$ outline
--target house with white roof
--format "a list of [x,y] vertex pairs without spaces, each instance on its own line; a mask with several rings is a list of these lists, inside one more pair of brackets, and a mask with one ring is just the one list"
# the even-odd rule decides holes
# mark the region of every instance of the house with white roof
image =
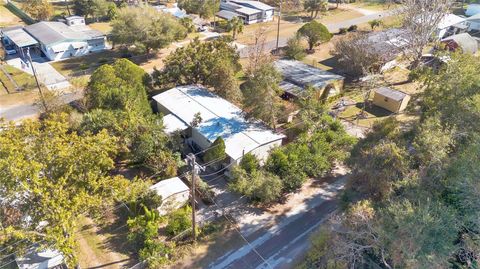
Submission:
[[436,33],[435,33],[438,38],[441,39],[464,32],[468,29],[468,24],[465,18],[452,14],[447,14],[440,22],[437,27]]
[[243,0],[222,0],[220,4],[220,11],[215,15],[221,18],[228,20],[230,20],[235,17],[241,17],[245,24],[255,24],[253,23],[272,21],[274,14],[274,8],[266,4],[259,1]]
[[[282,134],[277,134],[260,121],[248,121],[244,116],[244,112],[238,107],[226,100],[210,92],[202,86],[195,85],[177,87],[164,92],[153,97],[157,104],[159,112],[165,115],[163,121],[166,129],[169,130],[176,128],[187,130],[188,133],[186,143],[192,147],[201,150],[207,149],[218,137],[222,137],[225,143],[225,151],[230,163],[238,163],[246,153],[252,153],[260,160],[264,160],[268,157],[270,149],[282,145],[282,141],[286,137]],[[201,116],[201,122],[194,127],[191,124],[197,113]]]
[[183,206],[188,202],[189,198],[189,193],[190,189],[179,177],[173,177],[175,178],[166,179],[159,182],[151,186],[149,189],[155,191],[158,195],[162,197],[162,204],[157,210],[160,215],[165,215],[174,210],[179,208]]

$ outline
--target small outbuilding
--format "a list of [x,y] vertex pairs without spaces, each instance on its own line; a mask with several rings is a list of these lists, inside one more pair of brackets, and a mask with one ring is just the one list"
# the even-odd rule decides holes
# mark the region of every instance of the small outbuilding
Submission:
[[451,51],[456,51],[461,50],[462,53],[471,54],[475,54],[478,50],[478,44],[477,40],[467,33],[462,33],[460,34],[454,35],[449,37],[442,40],[442,43]]
[[283,80],[280,84],[280,88],[284,91],[284,95],[287,99],[294,98],[298,98],[303,96],[306,94],[305,90],[307,86],[311,86],[317,90],[317,98],[325,98],[339,94],[343,91],[344,77],[303,63],[299,61],[289,60],[279,60],[274,63],[277,70],[282,74]]
[[162,197],[162,205],[157,209],[160,215],[164,215],[170,212],[183,206],[188,202],[189,198],[189,188],[179,177],[175,177],[169,179],[163,180],[151,186],[150,189],[156,192],[158,195]]
[[386,87],[382,87],[375,90],[373,101],[374,105],[381,107],[394,113],[402,112],[406,108],[411,97],[407,94],[401,91],[396,90]]

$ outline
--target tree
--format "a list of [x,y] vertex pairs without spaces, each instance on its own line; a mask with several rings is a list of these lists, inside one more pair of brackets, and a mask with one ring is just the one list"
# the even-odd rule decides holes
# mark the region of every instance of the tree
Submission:
[[368,22],[373,32],[373,30],[376,30],[374,29],[382,25],[382,21],[377,19],[373,20],[372,20]]
[[19,126],[2,122],[2,131],[0,135],[0,187],[1,203],[7,205],[20,216],[6,226],[2,221],[2,227],[8,231],[5,236],[0,239],[0,243],[10,242],[26,239],[22,244],[15,245],[11,251],[21,251],[37,242],[40,247],[55,248],[62,252],[69,265],[76,264],[74,235],[78,228],[79,219],[82,215],[96,212],[127,196],[130,182],[121,176],[111,176],[109,172],[114,168],[114,159],[117,153],[116,140],[105,131],[94,134],[80,135],[69,129],[66,114],[52,115],[42,121],[25,121]]
[[423,54],[425,49],[430,42],[432,37],[436,34],[436,31],[439,24],[445,17],[449,11],[453,2],[450,0],[403,0],[402,3],[403,8],[399,12],[401,13],[398,15],[403,17],[403,26],[406,32],[406,33],[403,37],[408,45],[405,51],[406,55],[409,55],[412,61],[412,68],[417,67]]
[[167,46],[174,41],[182,39],[186,36],[186,30],[173,16],[160,13],[152,7],[147,6],[133,7],[120,9],[116,18],[112,23],[112,41],[129,46],[134,46],[138,49],[144,50],[146,53],[150,53],[151,49],[155,50],[163,48]]
[[196,31],[196,27],[192,19],[193,18],[188,17],[184,17],[179,20],[179,21],[182,26],[184,26],[188,33],[192,33]]
[[184,9],[188,13],[197,14],[201,16],[203,18],[209,18],[213,16],[219,10],[220,6],[220,1],[218,0],[179,0],[178,3],[179,8]]
[[26,0],[23,4],[22,6],[24,11],[34,18],[35,20],[42,21],[49,20],[49,19],[53,14],[53,6],[46,0]]
[[311,13],[310,17],[313,19],[317,18],[319,12],[327,11],[328,9],[328,1],[326,0],[305,0],[304,3],[304,8],[306,11]]
[[202,42],[197,38],[187,46],[182,48],[178,48],[175,52],[169,55],[164,62],[165,66],[162,70],[156,70],[153,75],[156,85],[162,87],[169,87],[172,85],[181,85],[200,84],[205,86],[222,97],[234,102],[240,101],[242,95],[240,91],[236,75],[241,70],[241,66],[239,62],[239,56],[235,49],[228,43],[228,40],[222,39],[215,40],[211,42]]
[[322,43],[327,42],[331,39],[332,35],[324,25],[316,21],[312,21],[310,22],[305,24],[298,30],[298,34],[306,38],[309,46],[309,50],[312,51],[315,46],[317,46]]
[[185,206],[187,207],[181,208],[173,212],[168,215],[168,222],[166,228],[165,228],[167,233],[171,236],[175,236],[185,231],[192,226],[192,222],[191,215],[192,210],[189,206]]
[[279,177],[263,170],[256,170],[249,173],[237,166],[232,170],[233,177],[233,181],[228,185],[231,190],[244,195],[254,202],[269,204],[279,200],[283,189],[283,184]]
[[94,12],[95,5],[93,0],[74,0],[73,2],[74,6],[73,9],[76,15],[83,16],[84,16],[86,20],[89,17],[87,16],[92,16]]
[[218,137],[212,144],[206,152],[203,158],[205,162],[211,162],[217,160],[221,160],[226,158],[225,147],[225,143],[222,137]]
[[227,22],[227,31],[232,31],[232,35],[234,40],[236,40],[237,34],[239,34],[243,32],[244,23],[241,17],[234,17]]
[[244,85],[244,106],[247,112],[248,110],[247,116],[251,118],[258,118],[274,128],[276,127],[277,121],[280,111],[281,102],[280,95],[281,91],[279,87],[279,84],[281,80],[281,76],[272,64],[267,63],[259,67],[259,68],[254,75],[248,78]]
[[244,155],[240,162],[240,167],[250,174],[258,169],[260,166],[259,162],[255,155],[251,154],[252,153],[248,153]]
[[287,40],[287,46],[285,50],[286,57],[296,60],[301,60],[305,58],[306,54],[305,49],[306,51],[306,49],[302,43],[302,39],[297,35]]

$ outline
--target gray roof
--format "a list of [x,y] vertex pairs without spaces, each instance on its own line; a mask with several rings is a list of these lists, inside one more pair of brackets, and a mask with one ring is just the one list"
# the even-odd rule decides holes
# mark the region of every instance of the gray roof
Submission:
[[264,11],[271,10],[275,8],[259,1],[243,0],[229,0],[232,2],[249,7]]
[[[299,90],[309,85],[315,88],[324,88],[329,84],[335,81],[343,80],[344,77],[303,63],[298,61],[286,60],[279,60],[274,63],[277,70],[283,75],[284,81],[281,86],[285,86],[285,91],[289,90],[293,90],[298,93],[300,93]],[[292,87],[292,85],[298,86],[296,88]]]
[[47,22],[43,21],[38,23],[26,26],[25,30],[29,33],[41,43],[47,45],[65,41],[82,41],[91,39],[94,36],[104,36],[99,32],[91,29],[86,26],[79,28],[74,27],[70,27],[64,23],[60,22]]
[[396,101],[401,101],[409,94],[386,87],[381,87],[377,89],[376,88],[375,92],[385,97],[387,97]]
[[461,47],[464,53],[466,53],[475,54],[478,50],[478,43],[475,38],[473,38],[470,34],[466,33],[462,33],[456,35],[450,36],[442,40],[443,42],[448,41],[454,41],[457,45]]
[[2,29],[2,31],[3,35],[7,37],[20,48],[38,44],[38,42],[21,27],[17,27],[13,28],[7,29]]
[[238,14],[227,10],[222,10],[218,12],[217,11],[216,16],[217,16],[224,19],[229,20],[233,19],[234,17],[238,17]]

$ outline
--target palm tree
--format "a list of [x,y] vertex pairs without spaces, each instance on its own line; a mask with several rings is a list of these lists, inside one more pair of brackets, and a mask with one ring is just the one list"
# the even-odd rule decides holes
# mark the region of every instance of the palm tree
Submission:
[[244,23],[242,19],[239,17],[235,17],[228,21],[227,28],[228,31],[232,31],[232,35],[234,40],[236,39],[237,35],[243,32]]

